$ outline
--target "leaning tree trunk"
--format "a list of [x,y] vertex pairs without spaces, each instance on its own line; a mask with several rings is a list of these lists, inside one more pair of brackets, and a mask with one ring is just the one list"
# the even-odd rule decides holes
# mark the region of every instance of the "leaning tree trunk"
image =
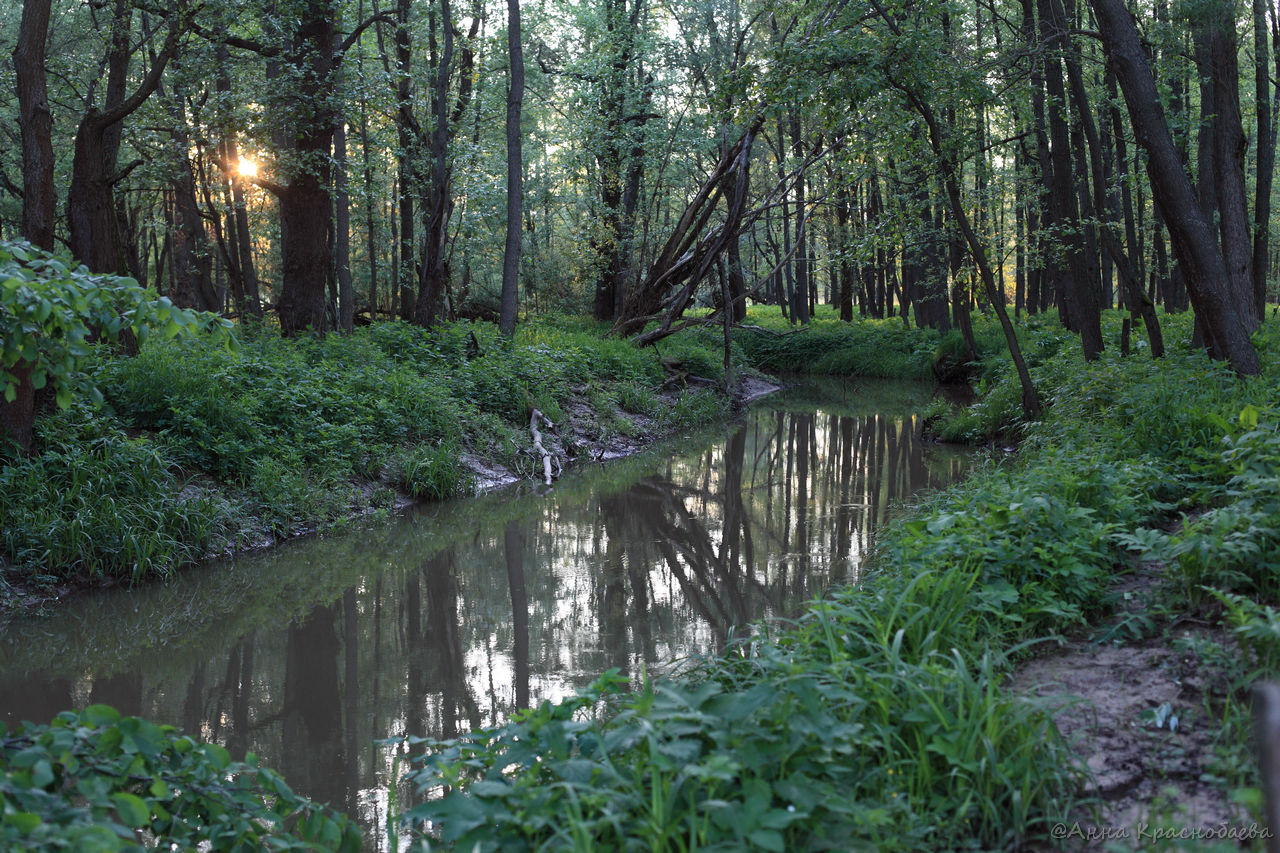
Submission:
[[1211,356],[1228,360],[1234,370],[1243,374],[1258,374],[1261,370],[1260,360],[1249,339],[1249,334],[1231,292],[1228,272],[1211,225],[1202,212],[1166,122],[1148,61],[1131,14],[1122,0],[1091,0],[1107,57],[1114,70],[1126,102],[1136,140],[1148,155],[1147,166],[1153,193],[1167,227],[1194,309],[1209,335]]
[[930,145],[939,166],[944,187],[954,220],[968,246],[993,309],[999,321],[1018,375],[1022,393],[1021,406],[1024,419],[1028,421],[1037,419],[1041,412],[1041,403],[1031,378],[1002,296],[997,286],[984,244],[972,228],[964,208],[953,151],[945,132],[929,104],[917,95],[912,88],[891,78],[890,83],[900,90],[927,125]]

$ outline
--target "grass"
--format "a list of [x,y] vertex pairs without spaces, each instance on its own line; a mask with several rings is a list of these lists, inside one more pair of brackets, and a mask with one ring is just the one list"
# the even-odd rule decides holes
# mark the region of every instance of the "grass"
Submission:
[[[0,455],[0,568],[7,566],[0,590],[67,581],[137,580],[170,572],[212,551],[339,523],[355,512],[392,505],[397,490],[428,500],[468,493],[472,476],[458,461],[463,451],[519,468],[527,450],[529,412],[536,407],[558,424],[570,400],[591,394],[610,405],[601,418],[631,428],[614,407],[655,416],[661,429],[675,431],[724,414],[723,397],[700,391],[667,408],[656,403],[664,375],[659,353],[607,336],[607,325],[553,316],[525,323],[512,342],[503,341],[492,324],[462,322],[427,331],[396,322],[322,338],[285,339],[269,328],[243,327],[235,350],[200,338],[174,341],[152,340],[132,359],[101,348],[88,359],[84,371],[105,398],[99,406],[86,400],[37,421],[38,456]],[[720,356],[703,338],[693,334],[679,344],[687,359],[701,363],[713,378]]]

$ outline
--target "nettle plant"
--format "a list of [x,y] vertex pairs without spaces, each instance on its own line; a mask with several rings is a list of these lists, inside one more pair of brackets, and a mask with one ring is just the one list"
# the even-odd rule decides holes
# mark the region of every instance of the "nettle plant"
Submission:
[[[0,381],[4,402],[13,406],[26,393],[51,387],[58,406],[65,409],[78,394],[100,402],[101,394],[82,369],[96,342],[115,344],[132,335],[140,346],[151,333],[168,338],[205,332],[213,334],[230,346],[232,323],[211,313],[183,309],[128,277],[94,274],[64,256],[50,254],[20,241],[0,241]],[[30,411],[20,415],[30,419]]]

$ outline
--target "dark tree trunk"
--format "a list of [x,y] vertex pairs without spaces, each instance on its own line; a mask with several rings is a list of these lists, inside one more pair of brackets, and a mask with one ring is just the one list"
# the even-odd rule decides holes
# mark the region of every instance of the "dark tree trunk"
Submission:
[[1245,173],[1247,142],[1243,130],[1238,88],[1238,38],[1236,28],[1238,0],[1221,0],[1206,7],[1207,17],[1195,31],[1196,36],[1208,42],[1209,67],[1201,69],[1202,80],[1207,76],[1211,80],[1213,112],[1211,127],[1214,168],[1216,172],[1215,198],[1223,258],[1227,268],[1230,292],[1246,331],[1251,333],[1260,325],[1261,307],[1254,302],[1252,266],[1252,227],[1249,219]]
[[175,139],[183,149],[179,170],[172,184],[175,203],[175,226],[172,243],[173,261],[177,287],[175,302],[180,305],[207,311],[218,311],[222,308],[213,281],[212,254],[196,195],[195,179],[187,152],[189,145],[184,133],[177,133]]
[[1137,142],[1148,153],[1148,168],[1153,194],[1162,212],[1196,314],[1208,332],[1211,355],[1228,360],[1237,373],[1259,374],[1260,362],[1231,291],[1230,278],[1210,223],[1204,216],[1183,167],[1163,113],[1149,64],[1132,17],[1122,0],[1092,0],[1104,48],[1124,95]]
[[899,89],[927,125],[930,145],[939,168],[953,218],[967,244],[992,307],[999,321],[1019,379],[1022,393],[1021,406],[1024,419],[1030,421],[1037,419],[1041,412],[1041,403],[1022,354],[1020,344],[1004,303],[1000,297],[985,247],[970,225],[964,207],[953,149],[931,106],[907,85],[902,84],[890,77],[890,83]]
[[[600,114],[605,129],[601,142],[603,149],[597,160],[600,181],[601,233],[594,240],[594,249],[599,263],[594,304],[594,317],[604,320],[616,319],[622,311],[632,286],[635,266],[631,257],[644,161],[644,128],[649,116],[652,82],[640,66],[638,31],[644,8],[643,0],[634,0],[629,10],[625,0],[608,0],[605,5],[606,27],[612,38],[608,50],[615,51],[605,73]],[[642,92],[638,106],[627,96],[633,77],[640,79]]]
[[[1076,173],[1067,121],[1067,97],[1063,81],[1063,65],[1071,66],[1065,35],[1066,25],[1058,0],[1040,0],[1040,28],[1047,44],[1064,55],[1046,55],[1045,77],[1048,100],[1048,124],[1052,169],[1049,203],[1055,224],[1062,229],[1056,237],[1063,247],[1064,262],[1060,274],[1060,306],[1067,327],[1081,336],[1084,355],[1087,360],[1096,360],[1102,349],[1097,292],[1098,284],[1097,263],[1086,241],[1087,227],[1083,219],[1090,211],[1080,211]],[[1081,186],[1087,186],[1087,169],[1082,169]],[[1089,198],[1087,191],[1082,196],[1087,205]]]
[[129,14],[118,8],[113,34],[113,45],[107,102],[102,110],[90,107],[80,122],[75,139],[71,181],[67,205],[70,242],[73,255],[95,273],[125,273],[127,269],[119,228],[120,224],[112,189],[119,177],[116,171],[121,121],[139,108],[158,86],[165,67],[176,51],[178,38],[183,24],[182,12],[175,12],[164,46],[152,63],[150,70],[133,94],[126,98],[123,91],[129,56]]
[[1270,216],[1276,145],[1273,125],[1270,86],[1270,62],[1266,11],[1269,3],[1262,0],[1252,0],[1254,41],[1257,164],[1253,230],[1252,263],[1252,283],[1255,305],[1261,318],[1265,318],[1267,272],[1269,256]]
[[[22,235],[34,245],[52,252],[55,244],[56,195],[54,181],[54,157],[52,147],[52,119],[47,94],[45,59],[51,0],[29,0],[24,4],[17,42],[13,54],[19,109],[18,118],[22,144],[23,182]],[[30,454],[34,448],[32,435],[35,411],[35,390],[31,382],[31,364],[21,361],[10,370],[17,383],[15,398],[11,403],[0,396],[0,435],[12,439],[22,454]]]
[[308,0],[295,30],[295,41],[301,45],[290,58],[298,84],[286,108],[298,116],[290,138],[294,164],[288,184],[271,188],[278,195],[282,258],[282,284],[278,307],[281,329],[287,336],[310,329],[322,335],[326,327],[326,289],[330,268],[329,226],[331,213],[330,158],[335,116],[332,102],[335,65],[334,44],[336,27],[333,0]]
[[500,328],[505,337],[513,336],[517,319],[519,275],[522,235],[523,193],[521,112],[525,82],[519,0],[508,0],[508,53],[510,70],[506,119],[507,159],[507,211],[500,321]]
[[[448,105],[454,50],[454,25],[450,0],[440,0],[440,30],[443,42],[439,57],[435,55],[435,16],[431,14],[431,56],[436,65],[431,99],[433,126],[427,137],[427,151],[431,165],[430,181],[423,212],[424,239],[417,300],[413,314],[414,324],[429,327],[439,315],[441,297],[445,294],[450,278],[448,259],[448,229],[454,207],[451,152],[454,126],[469,101],[471,89],[470,46],[464,47],[459,77],[458,102],[451,117]],[[479,21],[478,14],[473,20],[469,41],[475,38]]]
[[836,221],[836,232],[840,241],[837,266],[837,290],[836,299],[839,311],[839,316],[842,321],[849,322],[853,321],[853,267],[848,255],[850,248],[850,192],[847,185],[842,185],[837,192],[835,205]]
[[[804,175],[800,175],[796,182],[796,200],[797,220],[795,266],[795,286],[793,306],[794,316],[802,323],[808,323],[811,317],[810,306],[811,291],[810,266],[808,255],[806,196]],[[798,165],[804,162],[804,142],[802,132],[802,122],[799,108],[793,108],[790,113],[790,137],[792,148],[792,153]]]
[[19,109],[18,121],[21,133],[23,180],[22,234],[32,244],[49,251],[54,250],[56,209],[56,192],[54,182],[54,156],[52,146],[52,121],[47,92],[45,65],[46,45],[50,14],[50,0],[27,0],[24,4],[17,42],[13,54]]

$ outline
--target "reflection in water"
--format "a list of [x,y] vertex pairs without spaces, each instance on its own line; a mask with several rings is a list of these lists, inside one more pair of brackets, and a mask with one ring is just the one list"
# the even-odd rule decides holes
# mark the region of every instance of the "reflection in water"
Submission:
[[922,488],[945,486],[962,472],[963,456],[922,443],[912,408],[925,399],[918,389],[897,414],[863,414],[849,406],[848,388],[834,399],[807,389],[759,408],[718,438],[707,438],[693,451],[666,451],[577,473],[544,497],[510,490],[503,495],[424,509],[397,523],[292,545],[276,552],[186,573],[171,583],[127,593],[84,596],[45,620],[14,620],[0,635],[0,710],[6,720],[45,720],[63,708],[101,701],[224,743],[236,756],[252,750],[301,791],[359,814],[367,829],[384,825],[390,759],[372,741],[399,732],[445,736],[499,721],[532,701],[564,696],[612,666],[633,677],[694,653],[724,650],[729,638],[763,615],[786,615],[831,584],[857,582],[860,562],[896,501]]

